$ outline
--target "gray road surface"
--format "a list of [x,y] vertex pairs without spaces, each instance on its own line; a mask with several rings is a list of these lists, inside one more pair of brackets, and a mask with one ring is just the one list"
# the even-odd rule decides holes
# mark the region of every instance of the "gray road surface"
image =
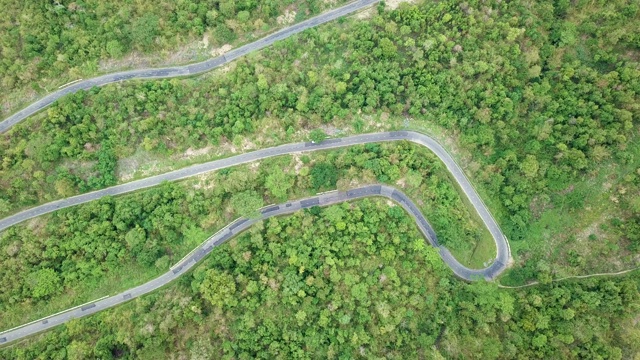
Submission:
[[29,209],[0,221],[0,231],[28,219],[60,209],[92,201],[105,196],[122,194],[157,185],[164,181],[175,181],[211,171],[275,156],[379,142],[406,140],[425,146],[435,153],[449,170],[493,237],[497,250],[496,256],[493,263],[485,269],[469,269],[454,258],[449,251],[438,243],[437,236],[429,223],[414,203],[400,191],[386,185],[373,185],[344,192],[332,192],[305,199],[267,207],[261,210],[259,219],[240,219],[229,225],[206,241],[173,267],[171,271],[149,282],[114,296],[109,297],[0,333],[0,344],[10,342],[45,330],[74,318],[84,316],[116,305],[154,290],[168,283],[192,267],[214,248],[259,221],[274,216],[292,213],[303,208],[328,205],[359,198],[371,196],[383,196],[391,199],[401,205],[415,220],[419,228],[431,245],[437,248],[444,261],[456,275],[466,280],[493,279],[505,269],[511,256],[508,242],[491,214],[459,166],[440,144],[427,135],[409,131],[396,131],[359,135],[343,138],[326,140],[320,143],[294,143],[259,150],[186,168],[97,191],[60,200]]
[[[272,205],[261,209],[257,218],[241,218],[228,225],[220,231],[209,238],[164,274],[146,283],[113,296],[106,297],[18,327],[4,332],[0,334],[0,344],[12,342],[46,330],[71,320],[92,314],[120,304],[153,291],[172,281],[188,271],[215,248],[258,222],[274,216],[290,214],[305,208],[316,206],[326,206],[352,200],[374,196],[381,196],[391,199],[401,205],[415,220],[420,230],[431,245],[439,249],[443,259],[447,259],[448,251],[439,245],[436,234],[429,223],[411,200],[402,192],[389,186],[377,184],[354,189],[344,192],[335,191],[321,194],[310,198],[292,201],[277,205]],[[492,278],[504,269],[504,262],[497,260],[488,268],[481,270],[468,270],[449,255],[450,260],[455,264],[452,268],[459,276],[470,279],[478,277]]]
[[94,78],[80,81],[49,94],[17,112],[0,122],[0,133],[4,132],[21,121],[47,107],[60,98],[68,94],[77,92],[82,89],[89,89],[95,86],[100,86],[115,82],[133,79],[152,79],[178,77],[198,74],[209,71],[247,54],[264,48],[276,42],[308,29],[352,13],[378,2],[380,0],[358,0],[276,32],[256,41],[232,50],[224,55],[198,63],[176,67],[141,69],[108,74]]
[[[262,209],[258,218],[237,220],[214,235],[175,265],[166,273],[155,279],[117,295],[106,297],[0,333],[0,344],[6,344],[51,328],[72,319],[95,313],[133,299],[163,286],[189,270],[213,249],[258,222],[273,216],[289,214],[304,208],[329,205],[364,197],[381,196],[391,199],[401,205],[415,220],[420,230],[432,246],[437,247],[442,258],[455,274],[466,280],[493,279],[504,270],[510,259],[510,251],[508,242],[488,210],[460,168],[446,151],[433,139],[417,132],[401,131],[358,135],[346,138],[326,140],[320,143],[295,143],[255,151],[182,169],[97,191],[60,200],[29,209],[4,219],[0,220],[0,231],[23,221],[60,209],[92,201],[102,197],[122,194],[157,185],[164,181],[174,181],[211,171],[271,157],[299,152],[321,150],[376,142],[406,140],[428,147],[442,160],[478,213],[496,243],[497,253],[493,264],[483,270],[469,269],[458,262],[447,249],[439,245],[436,234],[427,220],[412,201],[402,192],[386,185],[372,185],[343,192],[330,192],[314,197],[271,206]],[[51,104],[62,96],[81,90],[125,80],[177,77],[202,73],[227,63],[250,52],[256,51],[304,30],[335,19],[376,3],[379,0],[360,0],[279,31],[264,38],[231,51],[225,55],[195,64],[159,69],[142,69],[110,74],[78,82],[48,95],[0,122],[0,133]]]

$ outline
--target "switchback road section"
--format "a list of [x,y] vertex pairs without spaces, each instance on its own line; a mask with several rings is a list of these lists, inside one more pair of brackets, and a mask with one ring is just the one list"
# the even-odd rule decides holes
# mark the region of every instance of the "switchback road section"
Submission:
[[[469,280],[479,277],[492,279],[505,269],[510,259],[510,250],[509,245],[499,226],[459,166],[447,151],[434,139],[427,135],[411,131],[396,131],[356,135],[343,138],[329,139],[318,143],[310,142],[286,144],[254,151],[185,168],[104,189],[55,201],[32,208],[0,220],[0,231],[26,220],[61,209],[97,200],[103,197],[119,195],[158,185],[165,181],[177,181],[212,171],[260,160],[267,158],[301,152],[309,152],[372,143],[406,140],[427,147],[442,161],[482,220],[492,236],[496,245],[497,253],[494,265],[482,270],[474,270],[465,267],[456,260],[447,249],[441,248],[441,254],[443,259],[457,275],[464,279]],[[411,213],[420,211],[416,208]]]
[[[225,227],[209,238],[202,244],[196,248],[164,274],[146,283],[115,295],[102,298],[6,331],[0,334],[0,345],[5,344],[33,335],[64,323],[70,320],[86,316],[118,305],[153,291],[165,285],[184,274],[193,267],[215,248],[259,222],[271,217],[285,215],[316,206],[327,206],[343,202],[369,197],[384,197],[392,200],[402,206],[416,222],[419,229],[429,243],[440,251],[441,255],[457,275],[465,278],[472,279],[479,277],[491,278],[503,271],[505,262],[498,259],[488,268],[481,270],[471,270],[467,269],[456,261],[445,248],[439,245],[436,234],[428,221],[418,209],[416,205],[401,191],[389,186],[379,184],[375,184],[343,192],[333,191],[308,198],[292,201],[277,205],[271,205],[258,210],[258,216],[251,218],[240,218]],[[509,255],[499,253],[498,257]]]

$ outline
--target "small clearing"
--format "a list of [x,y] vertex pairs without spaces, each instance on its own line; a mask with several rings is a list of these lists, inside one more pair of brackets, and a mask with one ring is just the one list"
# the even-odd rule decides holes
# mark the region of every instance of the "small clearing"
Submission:
[[578,241],[583,241],[588,239],[591,234],[595,235],[598,239],[602,239],[605,235],[600,227],[609,217],[603,214],[602,216],[592,223],[582,231],[576,237]]
[[[135,174],[139,171],[141,171],[143,175],[148,174],[156,170],[158,166],[158,161],[152,159],[152,158],[147,152],[138,152],[138,153],[118,161],[117,169],[117,173],[116,175],[120,182],[125,182],[133,179]],[[142,170],[143,166],[147,169]]]
[[233,48],[232,45],[228,44],[226,44],[222,46],[221,47],[212,49],[210,53],[212,55],[210,56],[216,57],[224,54],[228,52]]
[[183,160],[188,159],[192,159],[192,158],[208,154],[213,148],[214,147],[209,146],[199,149],[195,149],[189,148],[181,155],[177,158]]
[[323,125],[319,128],[329,136],[334,136],[339,135],[342,131],[336,127],[335,126],[327,125]]
[[120,58],[114,59],[106,59],[99,62],[98,69],[98,73],[109,73],[126,69],[136,68],[157,67],[169,66],[178,64],[182,64],[199,60],[199,56],[206,54],[206,49],[209,45],[207,35],[201,40],[197,40],[171,50],[166,50],[153,55],[149,55],[134,51]]
[[209,39],[208,34],[205,34],[203,37],[202,41],[198,44],[200,49],[207,49],[209,46]]
[[234,154],[238,153],[238,149],[232,142],[226,141],[228,142],[221,142],[216,148],[217,150],[215,154],[219,157],[220,156]]
[[411,4],[415,3],[415,0],[387,0],[386,3],[387,8],[392,10],[397,8],[400,4],[405,2]]
[[190,183],[193,184],[193,188],[199,190],[208,190],[214,188],[218,183],[216,182],[217,178],[217,172],[210,172],[208,173],[204,173],[196,176]]
[[355,15],[356,19],[369,19],[373,17],[376,12],[377,11],[373,8],[370,8],[359,12]]
[[242,142],[242,150],[244,151],[257,149],[258,148],[255,143],[251,142],[248,138],[244,138]]
[[48,219],[47,219],[43,217],[37,217],[27,221],[26,225],[28,229],[32,231],[34,235],[42,235],[47,224]]
[[301,153],[293,153],[291,155],[295,164],[294,167],[295,174],[298,174],[304,165],[304,164],[300,159],[300,157]]
[[277,17],[277,23],[281,25],[285,25],[292,24],[295,20],[295,19],[297,12],[292,10],[286,9],[288,10],[285,10],[284,14]]

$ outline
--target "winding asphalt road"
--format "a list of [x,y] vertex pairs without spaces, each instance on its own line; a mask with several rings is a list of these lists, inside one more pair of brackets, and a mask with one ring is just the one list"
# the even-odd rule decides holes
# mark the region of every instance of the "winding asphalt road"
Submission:
[[506,258],[502,261],[498,259],[489,267],[483,270],[471,270],[467,269],[450,256],[449,251],[439,245],[436,234],[429,223],[411,200],[402,192],[389,186],[377,184],[354,189],[344,192],[334,191],[318,195],[313,197],[270,206],[261,209],[258,216],[254,218],[241,218],[228,225],[214,235],[209,238],[164,274],[146,283],[113,296],[106,297],[18,327],[4,332],[0,334],[0,344],[7,343],[44,331],[73,319],[83,317],[115,306],[153,291],[163,286],[184,274],[215,248],[259,222],[274,216],[290,214],[303,209],[318,206],[325,206],[362,198],[376,196],[386,197],[400,204],[415,220],[420,230],[432,246],[438,248],[442,257],[448,258],[455,264],[452,268],[456,274],[464,278],[472,279],[483,276],[490,279],[503,271]]
[[258,40],[230,51],[224,55],[201,62],[188,65],[164,68],[154,68],[133,70],[108,74],[94,78],[80,81],[55,92],[49,94],[17,112],[0,122],[0,133],[4,132],[21,121],[47,107],[61,97],[79,91],[120,81],[134,79],[152,79],[177,77],[193,75],[203,73],[230,62],[251,52],[259,50],[307,29],[314,27],[352,13],[378,2],[380,0],[358,0],[353,2],[283,29]]
[[0,220],[0,231],[21,222],[59,209],[73,206],[95,200],[102,197],[122,194],[157,185],[165,181],[176,181],[211,171],[281,155],[351,146],[361,144],[405,140],[427,147],[437,155],[452,175],[480,217],[495,241],[497,252],[493,263],[485,269],[469,269],[454,258],[448,250],[439,244],[434,230],[415,204],[402,192],[386,185],[373,185],[344,192],[332,192],[305,199],[267,207],[260,210],[260,217],[250,219],[242,218],[228,225],[194,250],[165,274],[144,284],[117,295],[98,300],[28,324],[0,333],[0,344],[11,342],[63,323],[71,319],[81,317],[116,305],[154,290],[168,283],[192,267],[214,248],[258,222],[270,217],[292,213],[301,209],[316,206],[323,206],[370,196],[384,196],[400,204],[415,220],[419,228],[431,245],[437,248],[443,260],[456,275],[466,280],[486,279],[491,280],[505,270],[511,256],[508,242],[491,214],[459,166],[439,143],[427,135],[410,131],[394,131],[350,136],[345,138],[331,139],[318,143],[309,142],[288,144],[259,150],[201,164],[97,191],[60,200],[29,209],[4,219]]
[[[386,197],[400,204],[415,220],[420,230],[431,245],[437,248],[442,258],[456,275],[466,280],[493,279],[505,269],[511,257],[508,242],[494,219],[460,168],[442,146],[427,135],[408,131],[396,131],[352,136],[345,138],[326,140],[320,143],[294,143],[255,151],[190,167],[112,187],[52,202],[23,211],[0,221],[0,231],[23,221],[64,208],[92,201],[105,196],[114,196],[158,185],[164,181],[176,181],[211,171],[271,157],[300,152],[328,149],[378,142],[406,140],[425,146],[435,153],[447,167],[495,240],[497,251],[495,261],[486,269],[469,269],[457,261],[448,250],[439,244],[434,230],[415,204],[401,191],[385,185],[372,185],[343,192],[334,191],[309,198],[266,207],[260,210],[259,217],[238,219],[205,241],[163,275],[144,284],[113,296],[106,297],[0,333],[0,345],[15,341],[48,329],[73,319],[85,316],[117,305],[157,289],[185,273],[216,247],[258,222],[271,217],[288,214],[315,206],[324,206],[366,197],[377,196]],[[134,70],[110,74],[79,82],[48,95],[0,122],[0,133],[48,106],[61,97],[79,90],[130,79],[149,79],[185,76],[206,72],[251,52],[256,51],[304,30],[346,15],[375,3],[380,0],[359,0],[274,33],[257,41],[235,49],[222,56],[199,63],[171,68]]]

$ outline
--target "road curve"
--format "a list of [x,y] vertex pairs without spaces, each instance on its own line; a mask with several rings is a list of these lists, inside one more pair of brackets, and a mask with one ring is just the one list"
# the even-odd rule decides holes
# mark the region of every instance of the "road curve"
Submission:
[[312,18],[280,30],[256,41],[232,50],[225,54],[202,62],[182,66],[142,69],[107,74],[98,77],[80,81],[49,94],[10,116],[0,122],[0,133],[4,132],[21,121],[47,107],[61,97],[79,91],[120,81],[135,79],[149,79],[168,78],[193,75],[203,73],[230,62],[240,57],[271,45],[277,41],[282,40],[305,30],[336,19],[364,8],[378,2],[380,0],[357,0],[341,7],[329,11]]
[[[498,254],[509,255],[508,245],[499,227],[487,208],[461,169],[445,149],[434,139],[427,135],[411,131],[395,131],[355,135],[343,138],[329,139],[319,143],[308,142],[287,144],[258,150],[187,167],[162,174],[83,194],[51,202],[28,209],[0,220],[0,231],[26,220],[61,209],[93,201],[103,197],[119,195],[158,185],[165,181],[176,181],[195,176],[212,171],[230,167],[267,158],[301,152],[307,152],[380,142],[407,140],[426,147],[430,150],[443,162],[475,209],[490,232],[496,243],[504,243],[506,247],[502,249],[498,246]],[[503,257],[498,256],[498,261],[506,260],[509,256]]]
[[[0,220],[0,231],[26,220],[61,209],[93,201],[106,196],[115,196],[158,185],[165,181],[177,181],[212,171],[272,157],[301,152],[307,152],[380,142],[407,140],[426,147],[430,150],[442,161],[474,208],[491,234],[496,244],[497,250],[496,263],[501,272],[505,267],[511,256],[508,242],[497,223],[459,166],[447,151],[434,139],[427,135],[411,131],[394,131],[358,135],[342,138],[330,139],[317,143],[310,142],[286,144],[274,147],[262,149],[226,158],[195,165],[158,175],[103,189],[55,201],[31,208]],[[448,250],[442,248],[441,253],[444,260],[458,276],[468,280],[477,277],[494,278],[498,273],[493,266],[482,270],[472,270],[461,265],[451,254]]]
[[430,244],[438,249],[441,256],[458,276],[471,280],[481,277],[491,279],[504,270],[508,254],[500,251],[508,248],[499,245],[506,241],[504,237],[496,240],[498,247],[498,259],[488,268],[480,270],[469,270],[456,261],[445,248],[439,245],[436,234],[430,224],[417,207],[403,192],[387,185],[376,184],[345,191],[347,192],[332,191],[308,198],[292,201],[277,205],[271,205],[258,210],[258,216],[251,218],[240,218],[225,227],[209,238],[177,263],[167,272],[156,278],[146,283],[112,296],[105,297],[0,333],[0,345],[6,344],[37,333],[44,331],[73,319],[86,316],[120,304],[153,291],[163,286],[184,274],[195,265],[215,248],[257,223],[274,216],[279,216],[293,213],[302,209],[318,206],[325,206],[367,197],[379,196],[389,198],[404,208],[415,220],[420,230]]
[[[494,278],[505,269],[511,256],[508,242],[494,219],[460,168],[442,146],[427,135],[408,131],[389,132],[357,135],[345,138],[326,140],[320,143],[294,143],[255,151],[182,169],[136,181],[56,201],[32,208],[0,220],[0,231],[23,221],[60,209],[92,201],[102,197],[122,194],[157,185],[164,181],[176,181],[211,171],[271,157],[299,152],[329,149],[376,142],[406,140],[425,146],[435,153],[447,167],[481,218],[496,243],[497,253],[493,264],[484,269],[469,269],[457,261],[448,250],[439,244],[434,230],[413,202],[402,192],[386,185],[372,185],[343,192],[331,192],[309,198],[267,207],[260,210],[259,217],[238,219],[208,239],[163,275],[144,284],[114,296],[106,297],[0,333],[0,345],[5,344],[48,329],[73,319],[85,316],[117,305],[157,289],[183,274],[197,263],[214,248],[258,222],[273,216],[283,215],[314,206],[325,206],[355,199],[373,196],[383,196],[397,202],[413,217],[421,231],[431,245],[439,249],[441,257],[457,276],[467,280],[483,278],[489,280]],[[257,41],[235,49],[219,57],[191,65],[157,69],[142,69],[109,74],[78,82],[46,96],[0,122],[0,134],[29,116],[45,108],[61,97],[79,90],[130,79],[168,78],[203,73],[307,29],[343,16],[373,4],[380,0],[359,0],[267,36]]]

